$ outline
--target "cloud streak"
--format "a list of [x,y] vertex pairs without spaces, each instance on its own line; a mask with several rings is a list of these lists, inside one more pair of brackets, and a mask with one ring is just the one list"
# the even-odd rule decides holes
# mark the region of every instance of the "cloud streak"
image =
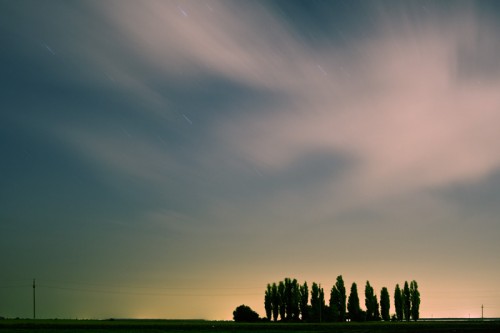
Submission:
[[[500,159],[496,144],[500,138],[497,125],[500,119],[499,77],[482,77],[484,73],[472,73],[468,70],[478,65],[472,60],[464,61],[465,54],[473,55],[495,40],[495,27],[481,22],[469,11],[467,17],[457,16],[443,22],[432,18],[422,32],[408,20],[409,28],[396,34],[383,29],[367,40],[353,41],[357,54],[351,58],[334,48],[328,49],[314,50],[294,50],[293,72],[271,66],[267,82],[274,83],[271,77],[277,77],[286,82],[295,82],[296,90],[284,83],[281,88],[288,91],[291,98],[265,115],[250,115],[242,119],[246,131],[223,128],[222,132],[229,133],[226,141],[234,144],[234,150],[240,152],[250,159],[272,168],[285,168],[312,149],[321,149],[349,154],[358,162],[352,169],[352,183],[347,186],[381,197],[454,184],[479,180],[498,170]],[[311,58],[320,59],[322,71],[303,75],[311,66]],[[477,35],[482,36],[482,45],[478,47],[469,39]],[[465,23],[468,34],[462,34],[462,30],[455,29]],[[282,39],[291,38],[285,34]]]
[[[212,117],[199,134],[207,143],[203,152],[188,144],[185,148],[197,151],[189,160],[191,176],[203,170],[224,169],[228,176],[216,178],[220,189],[215,193],[204,192],[205,197],[228,199],[226,195],[251,180],[249,169],[259,178],[290,172],[310,157],[312,152],[321,152],[327,162],[329,156],[341,156],[350,162],[342,178],[323,175],[322,185],[316,184],[307,201],[286,192],[294,186],[284,186],[281,193],[270,198],[262,196],[259,206],[307,207],[323,218],[389,199],[480,180],[499,171],[500,157],[496,145],[500,137],[496,124],[500,122],[500,78],[483,70],[482,61],[495,62],[494,55],[500,48],[495,38],[495,23],[481,19],[475,8],[461,6],[448,16],[424,8],[404,7],[392,10],[378,3],[372,9],[373,30],[356,39],[343,36],[341,49],[336,41],[314,45],[306,44],[287,21],[259,3],[240,4],[149,1],[140,5],[134,2],[93,3],[95,12],[103,13],[123,39],[119,49],[129,49],[131,69],[123,64],[113,65],[113,76],[123,83],[129,82],[124,88],[145,102],[146,108],[157,114],[169,114],[186,125],[197,125],[197,120],[182,110],[183,101],[170,102],[162,90],[162,82],[177,82],[182,85],[212,77],[223,78],[248,89],[276,93],[270,102],[236,99],[224,107],[228,118]],[[109,167],[160,184],[171,174],[178,174],[185,160],[169,146],[159,151],[156,138],[147,139],[136,149],[101,133],[80,131],[79,138],[70,140]],[[105,60],[117,56],[106,49],[103,54],[95,54],[90,60],[101,59],[94,65],[106,72]],[[230,182],[226,177],[242,178],[237,182]],[[201,105],[194,112],[204,113]],[[257,193],[265,187],[253,187]],[[245,111],[231,114],[232,109]]]

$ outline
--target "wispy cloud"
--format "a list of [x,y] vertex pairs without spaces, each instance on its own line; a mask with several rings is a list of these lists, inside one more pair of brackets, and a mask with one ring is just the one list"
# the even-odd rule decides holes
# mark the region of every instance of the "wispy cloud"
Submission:
[[[396,32],[382,29],[366,40],[352,41],[355,55],[349,50],[340,53],[335,47],[318,50],[299,50],[294,52],[293,71],[282,72],[279,67],[270,68],[269,83],[274,76],[296,84],[297,89],[281,86],[289,91],[290,100],[265,115],[249,115],[241,120],[245,125],[245,131],[222,128],[222,132],[228,133],[227,141],[248,158],[273,168],[285,168],[312,149],[323,149],[352,155],[357,162],[351,170],[351,182],[338,190],[349,193],[355,187],[357,192],[382,197],[453,184],[478,180],[489,175],[500,167],[500,154],[496,148],[500,135],[498,130],[500,101],[500,78],[472,70],[483,57],[490,58],[495,54],[475,54],[481,52],[493,52],[491,46],[495,40],[495,27],[479,21],[472,11],[466,17],[458,16],[442,21],[431,19],[423,30],[411,25],[411,21],[404,22],[409,28]],[[310,59],[319,59],[322,69],[315,72]],[[472,36],[481,36],[481,45],[471,41]],[[466,24],[467,34],[457,27]],[[292,38],[284,34],[281,39]],[[309,70],[309,75],[302,75]]]
[[[108,2],[95,4],[123,39],[120,47],[133,53],[134,68],[127,68],[124,64],[110,65],[114,52],[91,56],[103,70],[109,66],[120,83],[128,82],[126,89],[144,100],[148,109],[158,112],[175,110],[179,105],[171,105],[162,93],[161,82],[194,82],[207,76],[222,77],[245,86],[279,93],[271,103],[259,103],[257,111],[247,101],[241,106],[236,99],[229,107],[248,110],[228,119],[216,118],[203,133],[209,140],[203,151],[193,152],[196,167],[216,168],[214,157],[223,160],[230,156],[239,160],[237,164],[225,164],[233,173],[247,168],[259,171],[253,175],[260,177],[292,170],[313,152],[321,152],[326,156],[345,156],[351,164],[342,179],[326,177],[311,195],[316,206],[318,200],[328,207],[329,201],[321,198],[342,197],[347,206],[455,184],[480,180],[499,169],[500,157],[496,144],[499,140],[500,78],[480,66],[481,61],[495,62],[494,54],[500,49],[495,41],[495,27],[493,22],[480,20],[473,8],[459,10],[448,18],[419,7],[417,19],[403,14],[394,19],[389,9],[374,11],[375,29],[359,39],[344,41],[342,50],[334,43],[313,47],[302,42],[289,24],[259,3],[214,3],[149,1],[140,4],[133,2]],[[175,165],[176,157],[159,150],[156,141],[144,141],[132,156],[126,153],[132,146],[93,134],[75,141],[95,158],[116,169],[156,181],[165,175],[165,165]],[[182,112],[177,115],[185,124],[192,125],[197,121]],[[289,205],[290,194],[281,193],[280,200]]]

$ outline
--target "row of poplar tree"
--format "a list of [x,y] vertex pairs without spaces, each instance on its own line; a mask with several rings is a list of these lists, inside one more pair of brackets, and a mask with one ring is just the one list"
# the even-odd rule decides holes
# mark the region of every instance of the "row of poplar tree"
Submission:
[[266,316],[268,320],[278,321],[278,317],[283,321],[327,322],[362,321],[393,320],[402,321],[419,320],[420,297],[417,283],[414,279],[409,285],[406,281],[402,290],[397,283],[394,293],[394,300],[395,314],[390,318],[390,297],[387,287],[382,287],[380,294],[380,304],[369,281],[366,282],[365,291],[365,304],[366,310],[361,309],[356,283],[352,283],[349,297],[347,298],[343,279],[340,274],[331,290],[329,304],[325,304],[324,289],[316,283],[311,284],[310,299],[307,281],[302,286],[294,279],[286,278],[278,283],[267,284],[264,301]]

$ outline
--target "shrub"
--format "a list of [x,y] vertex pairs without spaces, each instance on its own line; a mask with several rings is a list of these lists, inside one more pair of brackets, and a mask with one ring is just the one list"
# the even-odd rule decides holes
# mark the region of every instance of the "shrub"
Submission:
[[233,312],[233,318],[235,322],[255,322],[259,321],[259,315],[249,307],[245,305],[239,305]]

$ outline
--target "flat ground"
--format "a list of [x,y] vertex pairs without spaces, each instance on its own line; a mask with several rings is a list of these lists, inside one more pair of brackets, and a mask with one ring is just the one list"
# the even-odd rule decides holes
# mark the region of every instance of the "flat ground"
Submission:
[[82,333],[87,332],[103,333],[108,332],[134,333],[143,332],[216,332],[226,333],[233,332],[245,333],[266,332],[280,333],[289,332],[334,332],[339,333],[348,332],[352,333],[371,332],[388,332],[397,333],[424,332],[437,333],[452,332],[456,333],[465,332],[500,332],[500,321],[426,321],[403,323],[382,322],[372,323],[334,323],[314,324],[298,323],[294,324],[278,323],[267,323],[249,324],[229,322],[209,321],[147,320],[0,320],[0,333],[9,332],[36,332],[40,333],[53,332],[61,333],[78,332]]

